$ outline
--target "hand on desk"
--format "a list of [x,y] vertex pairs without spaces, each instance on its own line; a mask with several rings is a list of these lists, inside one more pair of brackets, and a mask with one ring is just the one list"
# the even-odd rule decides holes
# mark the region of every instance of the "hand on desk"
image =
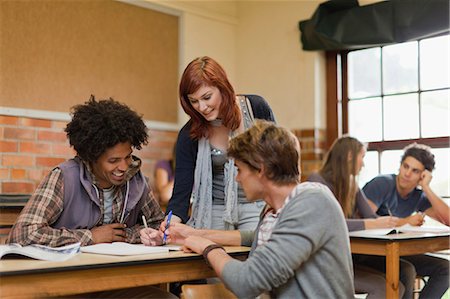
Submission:
[[184,252],[195,252],[199,254],[202,254],[207,246],[208,246],[215,243],[205,238],[197,236],[188,236],[184,241],[183,247],[182,248]]
[[419,213],[412,215],[406,218],[407,222],[408,223],[413,226],[419,226],[423,225],[424,221],[424,216],[426,216],[422,213]]
[[388,228],[392,228],[398,226],[399,217],[389,216],[384,216],[373,219],[365,219],[364,224],[365,222],[365,229]]
[[142,243],[147,246],[158,246],[163,244],[163,232],[160,232],[162,231],[151,228],[145,228],[141,230],[140,231],[140,238]]
[[119,223],[113,223],[111,224],[107,224],[95,227],[91,229],[92,237],[94,244],[101,243],[122,242],[126,242],[126,230],[125,232],[126,225]]

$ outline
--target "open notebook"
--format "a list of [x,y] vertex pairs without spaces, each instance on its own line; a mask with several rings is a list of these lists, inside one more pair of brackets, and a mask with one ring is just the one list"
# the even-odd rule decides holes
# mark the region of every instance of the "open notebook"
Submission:
[[60,247],[51,247],[35,244],[34,245],[22,246],[19,244],[12,243],[14,244],[0,245],[0,258],[15,257],[27,257],[40,260],[53,261],[64,261],[69,259],[76,255],[80,250],[80,243],[71,244],[66,246]]
[[122,242],[114,242],[112,243],[103,243],[81,247],[81,252],[97,254],[112,255],[124,256],[135,255],[147,254],[158,253],[166,253],[170,250],[180,250],[180,248],[176,246],[146,246],[142,244],[133,244]]
[[382,236],[391,234],[406,233],[433,233],[437,234],[444,233],[450,233],[450,227],[445,226],[441,225],[442,226],[412,226],[408,224],[398,227],[394,228],[372,229],[358,231],[350,232],[349,235],[352,236]]

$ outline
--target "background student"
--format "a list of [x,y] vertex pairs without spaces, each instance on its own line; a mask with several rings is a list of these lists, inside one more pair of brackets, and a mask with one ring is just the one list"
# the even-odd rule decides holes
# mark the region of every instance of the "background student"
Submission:
[[[364,194],[357,185],[356,178],[364,164],[363,160],[366,152],[365,147],[361,142],[354,138],[349,136],[345,136],[335,140],[327,154],[323,165],[319,172],[311,175],[308,179],[310,181],[319,182],[329,187],[336,197],[340,204],[346,218],[347,224],[349,231],[377,228],[388,228],[397,226],[398,218],[389,216],[379,217],[373,212],[368,204]],[[354,255],[355,277],[355,290],[368,293],[368,298],[385,298],[386,292],[385,270],[372,267],[372,263],[368,263],[375,257],[362,255]],[[409,263],[401,259],[400,262],[400,281],[399,290],[400,298],[404,292],[403,298],[411,298],[416,275],[414,267]]]
[[[237,179],[241,184],[249,201],[253,201],[263,198],[267,205],[254,234],[248,231],[236,231],[199,230],[177,223],[172,224],[168,230],[169,240],[178,243],[184,243],[184,249],[202,254],[228,288],[240,298],[256,297],[261,294],[267,294],[274,298],[350,298],[354,297],[352,265],[348,235],[342,211],[328,188],[320,184],[308,183],[299,184],[299,170],[300,148],[297,138],[289,131],[268,122],[258,121],[252,128],[232,139],[227,154],[234,159],[238,170]],[[229,256],[219,244],[215,243],[252,246],[250,254],[246,261],[238,261]],[[146,245],[148,231],[142,230],[141,239]]]
[[[399,224],[422,225],[424,214],[429,216],[448,226],[450,221],[450,208],[430,187],[432,172],[435,166],[434,156],[428,146],[414,143],[404,148],[404,153],[402,157],[398,174],[379,175],[366,184],[363,189],[367,196],[374,211],[381,215],[391,214],[401,218]],[[414,265],[418,275],[428,278],[420,294],[420,298],[441,298],[449,287],[449,264],[448,260],[426,255],[404,256],[403,259],[408,261]],[[374,266],[378,265],[375,260]]]
[[[134,148],[140,149],[142,145],[148,142],[147,128],[139,115],[128,107],[112,99],[98,101],[92,96],[85,104],[73,106],[72,119],[67,125],[65,131],[71,144],[77,153],[76,157],[58,165],[44,178],[18,217],[8,237],[7,243],[34,244],[41,244],[55,247],[78,242],[82,245],[118,241],[134,243],[140,242],[139,232],[142,227],[142,214],[146,218],[151,229],[159,228],[164,216],[156,200],[152,197],[146,179],[140,169],[141,160],[132,154]],[[161,244],[161,238],[156,236],[155,243]]]
[[158,160],[155,166],[154,177],[155,194],[157,198],[162,209],[165,210],[172,195],[174,182],[174,178],[176,158],[176,148],[174,145],[172,152],[172,156],[170,160]]
[[[254,229],[258,221],[258,217],[264,204],[261,200],[254,202],[247,202],[243,191],[234,178],[236,173],[233,160],[227,158],[227,153],[229,138],[252,126],[254,118],[274,121],[272,110],[264,99],[258,96],[250,95],[244,96],[236,95],[223,68],[212,58],[205,56],[194,59],[185,69],[179,85],[179,93],[181,104],[185,112],[190,116],[190,120],[186,123],[179,133],[176,145],[176,164],[173,194],[169,202],[167,210],[173,212],[172,222],[187,222],[194,227],[199,228],[230,229]],[[190,217],[188,213],[192,197],[192,213]]]

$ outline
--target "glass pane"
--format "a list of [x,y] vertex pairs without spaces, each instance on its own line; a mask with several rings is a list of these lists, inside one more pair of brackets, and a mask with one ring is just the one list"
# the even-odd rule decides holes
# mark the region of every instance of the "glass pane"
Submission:
[[398,174],[399,169],[400,165],[401,157],[403,154],[403,150],[386,150],[388,151],[383,151],[381,154],[381,164],[380,162],[381,169],[380,173],[383,174]]
[[[432,149],[432,152],[435,156],[435,162],[436,162],[432,180],[430,184],[431,189],[439,196],[450,196],[450,148],[444,148],[440,149]],[[449,204],[448,198],[446,203]]]
[[441,91],[425,92],[421,94],[421,115],[422,137],[427,137],[450,136],[450,119],[449,115],[450,107],[450,90],[439,90]]
[[418,49],[417,42],[410,42],[406,43],[383,47],[382,51],[383,63],[383,94],[418,91]]
[[419,120],[418,99],[418,95],[414,93],[415,94],[409,94],[394,96],[386,96],[384,99],[384,139],[389,140],[415,138],[419,138]]
[[380,58],[381,48],[373,48],[371,49],[353,51],[348,54],[348,96],[350,99],[355,98],[360,98],[372,96],[377,96],[381,95],[381,74],[380,65],[381,67]]
[[450,36],[444,36],[428,39],[420,41],[420,85],[422,90],[427,89],[450,87]]
[[378,152],[374,151],[367,151],[364,160],[364,166],[361,171],[358,178],[358,184],[361,188],[369,181],[373,178],[378,175],[379,171],[378,166]]
[[349,120],[349,134],[364,142],[373,141],[380,141],[382,138],[382,118],[381,98],[370,98],[372,99],[353,100],[348,102]]

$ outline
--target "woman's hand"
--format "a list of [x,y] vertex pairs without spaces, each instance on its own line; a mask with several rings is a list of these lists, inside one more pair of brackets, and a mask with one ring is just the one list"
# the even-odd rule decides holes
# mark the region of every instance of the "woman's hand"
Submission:
[[366,219],[365,222],[365,227],[366,229],[385,228],[392,228],[397,226],[398,224],[399,219],[398,217],[390,216],[384,216],[374,219]]
[[161,231],[151,228],[145,228],[140,230],[140,238],[142,243],[147,246],[155,246],[162,245],[163,243],[163,234]]

